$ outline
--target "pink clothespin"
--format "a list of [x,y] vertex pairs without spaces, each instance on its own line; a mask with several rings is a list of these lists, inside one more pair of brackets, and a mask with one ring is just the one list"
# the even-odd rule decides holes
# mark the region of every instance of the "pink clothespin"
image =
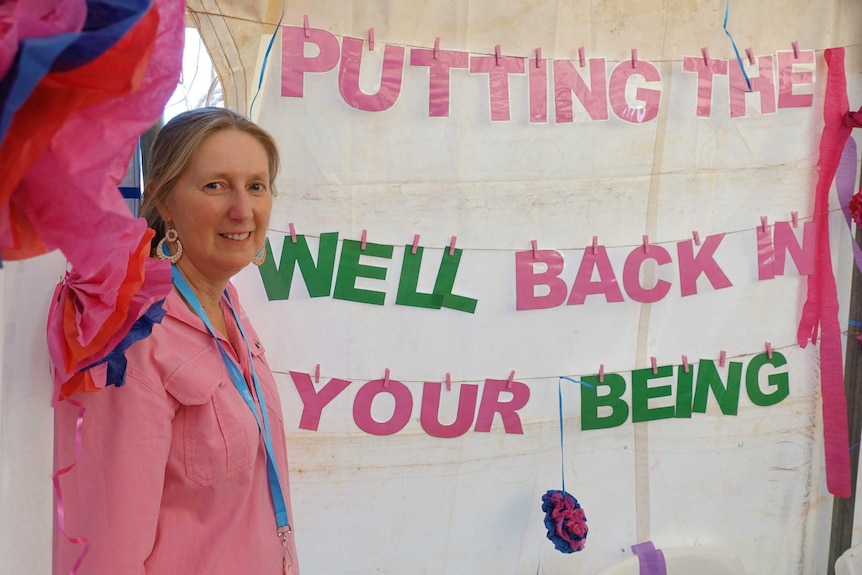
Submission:
[[649,253],[649,239],[648,235],[644,235],[642,236],[643,242],[643,248],[645,253]]
[[719,364],[720,368],[725,366],[726,358],[726,354],[725,350],[721,350],[720,353],[719,360]]
[[653,374],[656,375],[658,373],[657,360],[654,356],[650,356],[650,360]]
[[709,64],[709,52],[707,47],[702,47],[701,51],[702,53],[704,63],[708,68]]
[[433,59],[438,59],[440,43],[440,38],[436,36],[434,43],[433,51],[432,56],[433,54]]
[[542,58],[542,51],[541,47],[537,47],[535,53],[535,67],[538,68],[540,67],[540,62]]
[[304,15],[303,16],[303,22],[304,34],[306,38],[310,38],[310,32],[309,19],[307,14],[306,14]]
[[792,42],[792,46],[794,57],[794,59],[798,59],[799,53],[799,45],[798,41],[794,41]]
[[586,63],[584,47],[580,47],[578,48],[578,52],[579,66],[584,68]]
[[497,65],[498,67],[500,64],[501,50],[500,44],[496,44],[494,49],[496,66]]
[[512,370],[509,375],[509,376],[507,380],[507,389],[510,389],[512,385],[514,377],[515,371],[516,370]]
[[598,376],[599,378],[599,382],[602,383],[604,382],[604,365],[600,364]]
[[314,378],[315,376],[315,383],[319,384],[320,380],[320,364],[316,364]]
[[684,372],[687,373],[689,372],[689,366],[688,359],[686,355],[682,355],[682,360]]
[[451,377],[450,372],[446,372],[445,382],[447,391],[451,391]]
[[389,368],[385,368],[384,377],[384,382],[383,380],[384,387],[388,388],[390,376],[390,370]]
[[293,243],[297,243],[297,240],[295,228],[293,222],[289,222],[289,230],[292,242]]
[[791,217],[793,229],[798,227],[798,213],[797,211],[792,211],[791,213]]
[[771,342],[767,341],[765,343],[765,348],[767,353],[767,357],[770,359],[774,358],[773,357],[773,350]]
[[761,229],[763,233],[768,233],[769,229],[767,216],[762,216],[760,217],[761,223]]
[[374,51],[374,29],[373,27],[368,29],[368,47],[370,51]]
[[749,61],[750,65],[754,65],[755,61],[752,49],[750,47],[745,49],[745,52]]
[[700,246],[701,243],[699,234],[695,229],[692,233],[693,238],[695,246]]
[[420,238],[420,234],[414,234],[414,236],[413,241],[411,249],[411,254],[415,254],[417,250],[418,244]]
[[638,58],[637,53],[637,49],[632,49],[631,52],[631,62],[632,68],[636,68],[636,66]]
[[537,257],[537,240],[533,239],[535,240],[531,240],[531,245],[533,254],[533,258],[536,259]]
[[361,235],[361,244],[360,248],[363,252],[366,249],[367,231],[366,229],[363,229]]
[[451,238],[449,248],[449,256],[454,256],[455,252],[455,247],[457,238],[454,234]]

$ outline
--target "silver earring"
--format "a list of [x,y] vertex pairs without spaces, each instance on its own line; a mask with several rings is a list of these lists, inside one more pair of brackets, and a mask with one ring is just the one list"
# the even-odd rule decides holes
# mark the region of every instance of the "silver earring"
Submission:
[[261,248],[253,258],[251,262],[258,266],[263,264],[266,258],[265,246]]
[[[158,244],[156,250],[156,259],[167,261],[174,265],[180,258],[183,252],[183,246],[179,239],[176,229],[172,227],[168,227],[165,235]],[[166,243],[174,244],[176,250],[173,256],[167,248]]]

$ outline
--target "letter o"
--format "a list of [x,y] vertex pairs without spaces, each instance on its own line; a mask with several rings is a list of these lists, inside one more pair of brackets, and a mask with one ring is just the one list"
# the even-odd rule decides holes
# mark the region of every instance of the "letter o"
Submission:
[[[412,395],[407,387],[401,382],[389,379],[388,386],[384,386],[384,379],[370,381],[361,387],[355,396],[353,408],[353,418],[357,426],[368,434],[382,436],[395,434],[404,428],[409,421],[412,414],[413,402]],[[392,415],[387,421],[379,422],[374,419],[371,414],[371,409],[374,398],[380,393],[389,393],[395,399],[395,407]]]

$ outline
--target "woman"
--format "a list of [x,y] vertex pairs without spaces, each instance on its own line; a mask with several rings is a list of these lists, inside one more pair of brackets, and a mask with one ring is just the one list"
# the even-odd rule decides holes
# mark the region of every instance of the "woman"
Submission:
[[[67,536],[88,538],[89,550],[77,574],[218,575],[299,573],[291,528],[287,462],[280,399],[260,343],[228,280],[252,261],[261,262],[279,161],[273,138],[255,124],[224,108],[203,108],[176,116],[161,129],[153,145],[141,213],[156,232],[153,255],[173,262],[174,287],[164,303],[166,315],[149,336],[127,350],[126,385],[74,396],[86,406],[81,455],[74,470],[62,477],[63,509]],[[75,435],[58,431],[74,429],[77,408],[61,401],[56,411],[56,465],[68,465],[75,456]],[[69,574],[83,547],[70,543],[55,530],[54,574]]]

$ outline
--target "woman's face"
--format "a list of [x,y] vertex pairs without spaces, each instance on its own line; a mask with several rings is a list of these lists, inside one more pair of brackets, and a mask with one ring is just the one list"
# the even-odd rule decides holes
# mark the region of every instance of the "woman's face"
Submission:
[[166,202],[159,210],[164,220],[175,227],[183,247],[183,253],[177,265],[193,286],[206,282],[220,291],[231,277],[247,266],[264,243],[272,206],[272,195],[269,186],[270,177],[266,149],[252,136],[234,128],[212,133],[202,140],[187,169],[178,179]]

